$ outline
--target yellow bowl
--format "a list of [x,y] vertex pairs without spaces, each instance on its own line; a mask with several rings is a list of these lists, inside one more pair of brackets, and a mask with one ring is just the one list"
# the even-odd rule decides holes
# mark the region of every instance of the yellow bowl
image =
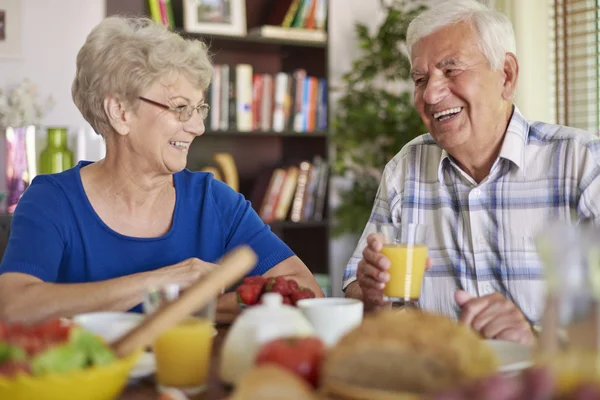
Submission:
[[22,374],[14,378],[0,378],[0,399],[21,400],[79,400],[83,399],[90,400],[115,400],[122,392],[128,379],[129,374],[142,352],[141,350],[105,366],[89,368],[61,374],[56,373],[33,377]]

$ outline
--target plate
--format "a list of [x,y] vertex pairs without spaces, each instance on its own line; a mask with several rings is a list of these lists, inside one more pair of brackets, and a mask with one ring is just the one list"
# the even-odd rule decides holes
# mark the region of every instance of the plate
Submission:
[[516,372],[529,367],[533,364],[532,359],[532,350],[531,346],[518,343],[500,340],[488,340],[484,341],[495,351],[500,362],[500,366],[499,371],[507,373]]
[[154,354],[151,352],[144,352],[131,372],[129,376],[130,380],[136,380],[150,375],[154,373],[156,369],[156,362]]

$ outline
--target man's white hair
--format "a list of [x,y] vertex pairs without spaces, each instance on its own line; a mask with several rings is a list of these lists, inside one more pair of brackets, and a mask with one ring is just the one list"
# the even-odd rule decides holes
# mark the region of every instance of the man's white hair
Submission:
[[494,71],[502,67],[506,52],[516,53],[516,44],[514,32],[511,22],[507,16],[474,0],[448,0],[422,13],[411,22],[407,31],[407,50],[412,63],[412,55],[413,46],[421,39],[445,27],[461,22],[471,22],[480,36],[479,48]]

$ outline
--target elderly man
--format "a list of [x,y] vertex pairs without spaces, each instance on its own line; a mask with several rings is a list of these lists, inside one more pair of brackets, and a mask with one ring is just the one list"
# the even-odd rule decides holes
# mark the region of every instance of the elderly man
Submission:
[[379,236],[369,233],[376,222],[428,224],[428,241],[431,266],[424,278],[420,304],[421,308],[457,318],[486,337],[531,343],[534,339],[533,325],[540,320],[544,300],[542,266],[536,254],[534,238],[552,219],[599,222],[600,214],[600,140],[588,133],[570,128],[538,122],[528,122],[512,102],[516,87],[519,69],[512,26],[505,16],[474,1],[452,0],[424,12],[410,24],[407,34],[407,45],[411,62],[415,104],[429,132],[406,145],[386,166],[368,225],[345,271],[344,286],[346,296],[363,300],[367,309],[376,309],[384,304],[382,288],[389,279],[389,260],[380,253],[382,243]]

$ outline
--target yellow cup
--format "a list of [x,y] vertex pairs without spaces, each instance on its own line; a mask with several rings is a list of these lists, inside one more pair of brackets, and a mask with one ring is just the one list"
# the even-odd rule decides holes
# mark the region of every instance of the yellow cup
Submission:
[[[213,338],[215,333],[214,322],[216,307],[216,300],[211,303],[177,325],[160,334],[153,343],[153,349],[156,361],[156,378],[160,391],[170,388],[176,388],[189,395],[194,395],[204,391],[208,380]],[[144,304],[147,312],[152,312],[165,302],[173,300],[179,296],[180,288],[176,285],[170,285],[149,291]]]
[[390,262],[390,267],[388,271],[390,278],[384,289],[384,294],[393,305],[416,306],[420,296],[427,260],[428,248],[425,241],[427,229],[425,225],[417,224],[408,224],[396,225],[389,223],[378,223],[377,230],[383,237],[384,242],[382,253]]

